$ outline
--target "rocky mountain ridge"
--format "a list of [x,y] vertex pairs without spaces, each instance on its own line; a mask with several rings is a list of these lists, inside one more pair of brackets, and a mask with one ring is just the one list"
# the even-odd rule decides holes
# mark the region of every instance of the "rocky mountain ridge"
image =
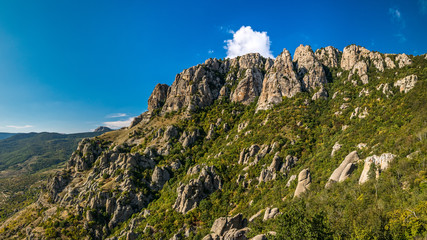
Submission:
[[[286,48],[276,59],[267,59],[258,54],[249,54],[232,59],[209,59],[178,74],[172,85],[158,84],[148,100],[148,111],[137,117],[128,128],[110,132],[96,138],[82,140],[65,168],[53,177],[38,201],[3,225],[0,233],[10,237],[26,236],[34,239],[48,237],[111,239],[181,239],[185,238],[206,239],[281,239],[283,230],[268,224],[291,217],[286,207],[307,200],[312,207],[345,184],[367,189],[395,169],[393,163],[409,161],[408,152],[414,153],[413,159],[423,159],[425,145],[424,126],[413,127],[411,119],[419,119],[425,111],[423,88],[426,84],[426,59],[421,56],[414,57],[403,54],[381,54],[356,45],[347,46],[342,52],[330,46],[313,51],[310,46],[301,45],[295,51],[293,59]],[[389,148],[382,136],[389,136],[394,131],[408,131],[413,128],[421,132],[421,138],[411,133],[411,147],[398,150]],[[405,103],[420,107],[419,111],[411,110],[409,117],[402,106],[409,108]],[[305,225],[317,224],[317,215],[310,215]],[[367,134],[361,129],[370,124],[380,124],[366,127],[376,132]],[[35,212],[37,216],[23,222],[25,216]],[[63,232],[52,229],[57,225],[62,226]],[[331,237],[312,228],[313,233]],[[387,116],[384,109],[397,112]],[[422,182],[423,173],[416,171]],[[330,224],[340,221],[329,218]],[[398,119],[401,114],[409,120]],[[320,227],[326,228],[322,219]],[[343,233],[335,236],[349,237]],[[396,180],[403,186],[403,180]],[[319,201],[316,194],[322,195]]]

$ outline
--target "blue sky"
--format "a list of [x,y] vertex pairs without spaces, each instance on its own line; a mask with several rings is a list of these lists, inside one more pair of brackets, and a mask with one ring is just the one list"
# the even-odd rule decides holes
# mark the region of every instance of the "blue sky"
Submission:
[[239,29],[243,26],[249,27],[253,33],[259,32],[260,39],[269,40],[269,52],[276,57],[285,47],[292,53],[299,44],[309,44],[314,49],[331,45],[341,50],[346,46],[354,43],[372,50],[388,53],[422,54],[427,52],[427,0],[401,1],[193,1],[73,1],[63,0],[41,1],[0,0],[0,132],[19,132],[44,131],[69,133],[88,131],[102,125],[118,126],[127,124],[130,118],[138,115],[146,110],[148,97],[157,83],[172,84],[176,74],[211,57],[222,58],[227,57],[226,40],[233,42]]

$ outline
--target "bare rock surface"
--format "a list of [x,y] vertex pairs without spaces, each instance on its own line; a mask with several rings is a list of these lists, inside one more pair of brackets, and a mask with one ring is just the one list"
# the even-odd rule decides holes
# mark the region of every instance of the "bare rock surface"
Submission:
[[189,170],[189,174],[196,174],[200,171],[198,178],[190,180],[188,184],[181,184],[177,189],[178,196],[173,207],[175,210],[184,214],[193,209],[197,206],[200,201],[208,196],[215,191],[221,188],[221,180],[219,176],[215,173],[213,166],[206,166],[202,167],[197,165]]
[[341,150],[342,145],[340,144],[338,143],[340,142],[336,142],[332,148],[331,155],[331,157],[333,157],[336,151],[337,152],[340,148]]
[[372,164],[376,165],[376,173],[375,171],[376,178],[378,178],[381,172],[385,170],[389,167],[390,162],[392,162],[396,156],[396,155],[389,153],[384,153],[379,156],[375,155],[367,157],[364,161],[364,168],[361,175],[359,179],[359,184],[362,184],[369,180],[369,173]]
[[294,55],[294,61],[296,66],[297,76],[301,82],[303,91],[308,91],[319,87],[323,87],[326,82],[326,75],[323,68],[322,64],[318,61],[309,45],[305,46],[301,45],[296,48]]
[[412,64],[412,60],[409,57],[409,56],[404,53],[402,54],[398,54],[396,57],[396,62],[398,63],[398,67],[401,68],[406,66]]
[[308,190],[311,183],[311,177],[310,172],[308,168],[306,168],[301,171],[298,176],[298,183],[294,194],[294,198],[297,197],[299,197]]
[[338,60],[339,56],[341,53],[339,50],[331,46],[330,46],[316,50],[315,55],[318,60],[324,65],[330,68],[339,67],[339,63]]
[[167,98],[169,89],[169,86],[165,84],[157,84],[154,89],[148,100],[148,111],[151,112],[154,110],[161,108],[165,102]]
[[257,106],[257,110],[264,110],[269,109],[276,104],[281,102],[283,97],[293,97],[296,93],[301,92],[301,84],[298,80],[295,72],[293,67],[293,63],[290,54],[288,50],[284,49],[282,53],[278,56],[277,56],[271,69],[267,73],[264,79],[262,91],[259,98]]
[[408,92],[415,87],[415,85],[418,80],[418,76],[413,74],[399,80],[394,83],[394,87],[398,87],[400,92],[406,93]]
[[330,177],[326,185],[326,187],[328,187],[335,182],[341,182],[348,178],[348,176],[352,173],[356,166],[357,161],[359,161],[359,157],[356,151],[352,151],[354,152],[349,153],[342,162],[337,169],[336,168]]
[[247,226],[247,220],[243,218],[242,214],[238,214],[232,217],[223,217],[216,219],[211,229],[211,233],[205,236],[202,240],[245,240],[247,239],[246,234],[249,230],[246,226]]

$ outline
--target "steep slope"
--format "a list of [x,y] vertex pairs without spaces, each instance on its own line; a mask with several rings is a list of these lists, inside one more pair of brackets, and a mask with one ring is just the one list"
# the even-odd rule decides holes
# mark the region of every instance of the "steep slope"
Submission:
[[150,108],[133,122],[130,127],[81,141],[65,168],[51,179],[37,202],[9,219],[0,229],[2,236],[9,238],[29,237],[115,239],[245,239],[253,237],[257,239],[327,239],[338,238],[383,239],[420,238],[427,237],[427,173],[425,164],[427,145],[427,126],[425,120],[427,113],[427,60],[422,56],[386,55],[351,44],[341,52],[332,47],[312,51],[309,46],[299,46],[292,58],[286,49],[274,61],[255,54],[224,60],[210,59],[177,75],[173,86],[157,85],[149,101]]

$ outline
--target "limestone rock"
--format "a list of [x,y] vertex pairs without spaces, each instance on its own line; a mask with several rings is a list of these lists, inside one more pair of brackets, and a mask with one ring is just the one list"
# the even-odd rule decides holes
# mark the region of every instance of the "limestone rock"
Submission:
[[248,105],[254,101],[256,97],[260,95],[262,89],[262,85],[264,76],[260,69],[255,68],[253,69],[247,69],[243,78],[239,82],[235,90],[232,92],[230,97],[232,102],[239,102],[245,105]]
[[221,62],[216,59],[209,59],[203,64],[197,65],[185,70],[176,76],[175,80],[170,87],[167,98],[162,109],[162,113],[164,113],[186,109],[187,112],[191,112],[199,108],[205,107],[211,104],[219,97],[221,89],[224,85],[225,80],[220,78],[218,74],[225,74],[228,70],[226,63]]
[[184,131],[179,140],[179,141],[185,149],[186,148],[187,148],[194,144],[197,139],[200,135],[200,133],[198,129],[197,130],[190,132]]
[[357,117],[363,119],[361,118],[366,118],[369,114],[366,107],[363,110],[363,112],[361,107],[356,107],[353,113],[351,113],[350,119]]
[[280,214],[279,209],[277,208],[271,208],[267,207],[264,214],[263,221],[266,221],[275,217]]
[[91,168],[96,159],[102,151],[101,145],[99,141],[94,141],[90,139],[86,138],[82,140],[81,140],[77,148],[77,149],[72,155],[70,159],[67,164],[67,168],[70,169],[70,168],[74,168],[76,172],[88,170],[90,168]]
[[259,183],[264,182],[266,182],[276,179],[276,172],[269,169],[262,169],[260,175],[258,179]]
[[162,189],[163,185],[170,179],[170,175],[168,170],[164,167],[158,167],[156,166],[153,172],[152,176],[151,185],[152,189],[157,190],[157,191],[161,189]]
[[291,182],[295,180],[297,176],[296,175],[292,175],[289,179],[286,185],[286,187],[290,187],[290,184],[293,183]]
[[349,82],[351,80],[353,75],[356,74],[358,74],[360,78],[360,79],[364,85],[368,83],[368,76],[367,74],[368,70],[368,66],[365,61],[361,60],[362,61],[359,61],[355,64],[354,65],[348,77]]
[[285,161],[283,165],[281,166],[280,171],[281,172],[284,174],[285,174],[291,170],[291,168],[295,165],[298,160],[298,158],[294,156],[290,155],[287,155],[285,159]]
[[383,83],[379,85],[376,88],[377,90],[382,92],[386,97],[390,97],[388,96],[393,95],[393,93],[390,88],[390,84],[386,83]]
[[251,157],[253,157],[259,152],[260,148],[260,146],[256,144],[253,145],[247,149],[243,149],[240,154],[239,161],[238,163],[241,164],[248,164]]
[[271,164],[268,168],[270,171],[279,171],[280,167],[282,164],[282,158],[277,154],[280,152],[277,152],[273,158],[273,160]]
[[171,125],[167,127],[163,134],[163,141],[167,142],[174,138],[178,136],[178,130],[175,126]]
[[389,153],[384,153],[380,156],[374,155],[366,158],[364,162],[365,162],[363,171],[359,179],[359,184],[362,184],[369,180],[369,173],[372,164],[376,165],[376,178],[378,178],[381,172],[385,170],[389,167],[390,162],[393,161],[396,156],[396,155]]
[[157,84],[154,89],[148,100],[148,111],[151,112],[162,107],[166,100],[168,95],[169,87],[168,85],[164,84]]
[[314,101],[320,99],[326,99],[328,98],[328,94],[325,88],[321,87],[312,97],[313,102]]
[[324,65],[330,68],[339,67],[338,59],[341,52],[337,49],[331,46],[330,46],[316,50],[315,55],[318,60]]
[[336,168],[330,177],[326,185],[326,187],[328,187],[335,182],[341,182],[348,178],[348,176],[352,173],[356,166],[355,163],[360,160],[356,151],[352,151],[354,152],[349,153],[342,162],[337,169]]
[[323,68],[322,64],[317,60],[310,46],[309,45],[305,46],[301,45],[295,50],[294,57],[294,61],[296,66],[297,76],[300,81],[301,81],[303,90],[308,91],[319,87],[323,87],[326,82],[326,75]]
[[296,93],[301,92],[301,84],[298,80],[296,75],[294,71],[292,59],[290,54],[288,50],[284,49],[282,53],[276,58],[273,65],[267,73],[264,79],[262,91],[259,98],[257,105],[257,110],[264,110],[269,109],[276,104],[281,102],[283,97],[293,97]]
[[335,153],[336,152],[343,146],[337,142],[336,142],[332,148],[331,155],[331,157],[333,157]]
[[246,219],[244,219],[242,214],[238,214],[233,217],[223,217],[216,219],[211,228],[211,232],[221,236],[227,231],[234,228],[236,229],[240,229],[246,227],[247,224]]
[[268,240],[268,239],[265,234],[261,234],[257,235],[254,237],[250,239],[252,240]]
[[392,61],[390,57],[386,56],[385,61],[387,68],[392,69],[394,69],[396,66],[394,62]]
[[143,123],[148,123],[150,120],[151,116],[151,112],[147,111],[138,116],[134,118],[129,127],[130,128],[131,128],[142,122]]
[[370,51],[363,47],[362,47],[355,45],[351,45],[344,48],[341,61],[341,68],[345,70],[351,70],[353,69],[355,64],[360,60],[363,55],[367,56],[370,52]]
[[398,67],[401,68],[408,65],[412,64],[412,60],[409,57],[409,56],[404,53],[403,54],[399,54],[396,56],[396,60],[398,64]]
[[413,74],[399,80],[394,83],[394,87],[398,87],[400,92],[404,92],[405,93],[409,92],[412,88],[414,88],[416,83],[418,79],[418,76]]
[[296,197],[300,197],[301,195],[307,191],[311,183],[311,177],[310,172],[308,168],[306,168],[301,171],[298,176],[298,183],[294,194],[294,198]]
[[208,195],[221,188],[221,180],[219,176],[215,172],[213,166],[204,166],[200,171],[200,173],[197,179],[193,179],[187,184],[181,184],[177,189],[178,196],[173,207],[176,210],[184,214],[193,209],[197,206],[200,201],[208,196]]
[[211,229],[211,233],[204,237],[203,240],[247,240],[246,233],[250,230],[246,227],[247,225],[247,220],[243,218],[242,214],[238,214],[233,217],[223,217],[216,219]]

